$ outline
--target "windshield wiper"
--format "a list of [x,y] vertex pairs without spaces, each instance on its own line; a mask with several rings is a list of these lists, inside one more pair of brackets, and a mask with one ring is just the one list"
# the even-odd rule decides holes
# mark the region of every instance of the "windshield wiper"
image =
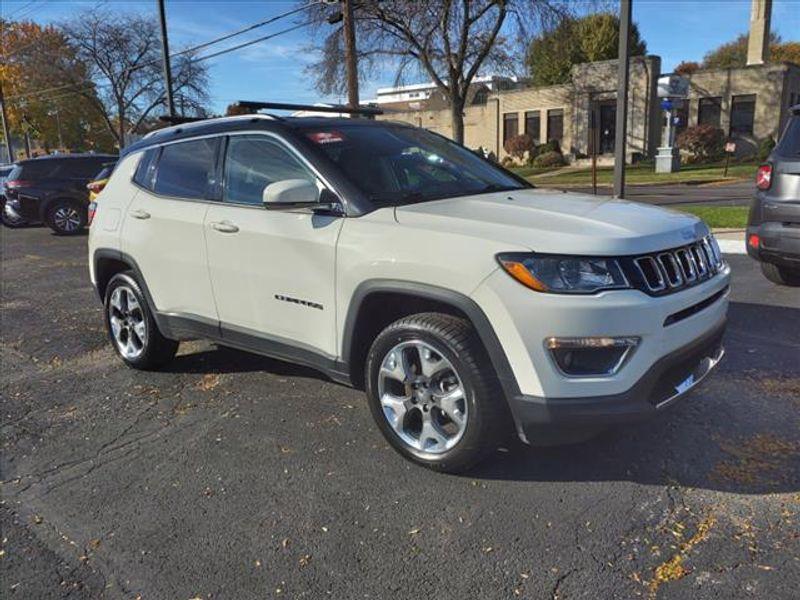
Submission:
[[495,192],[508,191],[522,189],[521,187],[511,186],[507,185],[503,185],[492,183],[488,184],[476,193],[486,193]]

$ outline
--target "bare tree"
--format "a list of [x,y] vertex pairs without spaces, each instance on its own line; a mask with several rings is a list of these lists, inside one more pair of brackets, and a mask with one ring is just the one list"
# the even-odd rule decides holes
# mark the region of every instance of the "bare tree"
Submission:
[[[124,148],[127,135],[138,130],[155,108],[165,104],[165,92],[161,65],[160,34],[155,20],[138,14],[120,14],[97,9],[84,12],[61,27],[79,60],[89,66],[88,81],[76,82],[76,92],[85,96],[99,112],[120,148]],[[207,100],[208,78],[206,68],[189,53],[173,58],[173,79],[174,93],[181,96],[183,105],[192,112],[204,112],[203,105]]]
[[[470,86],[482,68],[495,68],[508,72],[520,42],[568,14],[568,5],[559,0],[361,0],[355,12],[357,45],[362,78],[381,61],[391,58],[397,68],[396,82],[410,69],[415,69],[431,78],[450,103],[454,139],[463,144],[464,129],[463,114]],[[324,93],[339,93],[344,79],[342,71],[344,64],[341,29],[335,28],[328,32],[319,48],[321,59],[309,68],[316,77],[317,87]],[[318,31],[327,25],[325,7],[315,13]]]

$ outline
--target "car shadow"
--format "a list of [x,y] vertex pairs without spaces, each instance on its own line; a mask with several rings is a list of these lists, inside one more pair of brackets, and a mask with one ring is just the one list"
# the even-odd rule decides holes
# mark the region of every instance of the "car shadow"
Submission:
[[316,379],[323,381],[330,381],[326,375],[309,367],[279,360],[225,346],[217,345],[213,347],[192,353],[179,355],[162,368],[161,372],[174,373],[198,373],[205,374],[209,373],[224,374],[232,373],[265,372],[275,375]]
[[[641,423],[613,427],[586,442],[541,448],[513,442],[464,476],[492,480],[565,482],[618,480],[651,485],[675,485],[733,493],[756,494],[800,491],[800,317],[800,308],[731,302],[725,341],[727,354],[716,373],[681,403],[661,417]],[[176,373],[240,373],[264,371],[276,375],[331,381],[323,374],[311,368],[220,346],[176,357],[164,370]]]
[[643,484],[680,486],[743,494],[796,493],[800,488],[800,309],[787,307],[731,302],[725,341],[727,354],[716,373],[675,408],[659,418],[641,423],[611,428],[586,442],[556,447],[533,447],[515,443],[469,473],[468,477],[501,480],[564,482],[620,480]]

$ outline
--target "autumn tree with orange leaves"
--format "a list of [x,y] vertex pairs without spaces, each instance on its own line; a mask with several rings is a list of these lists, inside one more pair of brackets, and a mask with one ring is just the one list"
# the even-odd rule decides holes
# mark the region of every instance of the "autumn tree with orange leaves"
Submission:
[[[86,79],[87,69],[70,48],[64,35],[52,25],[44,27],[32,22],[15,22],[2,20],[0,24],[3,33],[0,51],[0,74],[12,137],[21,140],[26,131],[44,151],[60,150],[113,150],[113,140],[97,113],[90,108],[85,97],[74,93],[73,81]],[[20,144],[14,147],[21,152]]]

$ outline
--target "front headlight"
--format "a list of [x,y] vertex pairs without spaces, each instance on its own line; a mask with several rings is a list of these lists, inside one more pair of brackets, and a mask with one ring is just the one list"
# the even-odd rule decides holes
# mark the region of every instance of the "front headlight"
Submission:
[[496,256],[502,267],[515,279],[531,289],[542,292],[578,294],[590,294],[602,290],[631,288],[617,260],[612,258],[577,257],[558,255],[541,255],[522,253],[505,253]]

